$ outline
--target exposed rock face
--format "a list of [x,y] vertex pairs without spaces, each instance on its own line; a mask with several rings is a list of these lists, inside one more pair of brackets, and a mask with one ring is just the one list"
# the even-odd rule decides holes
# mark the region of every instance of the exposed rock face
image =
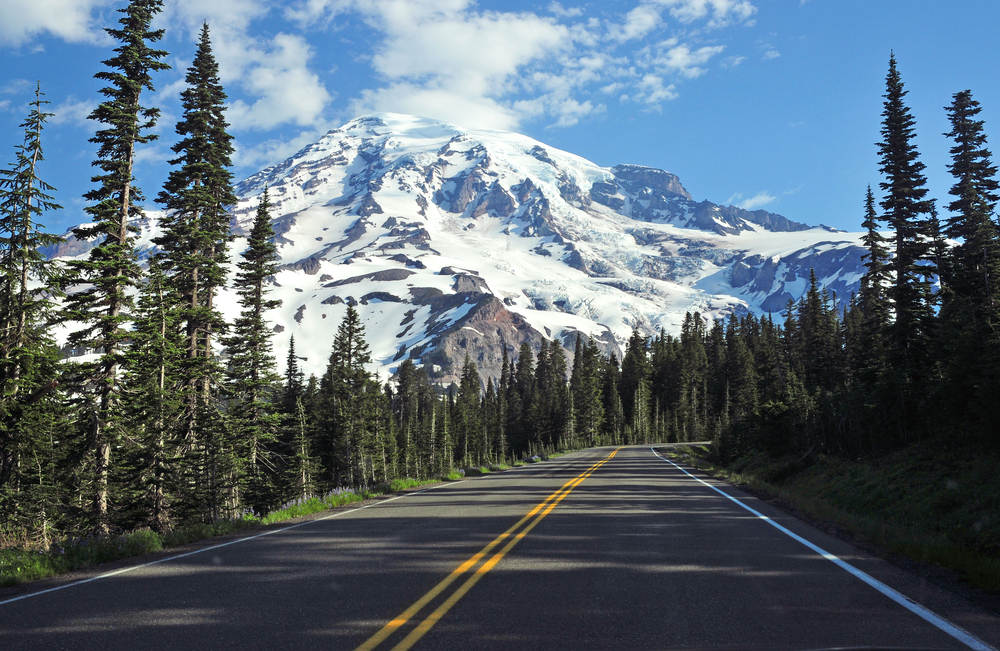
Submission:
[[658,169],[635,165],[618,165],[612,169],[615,177],[625,188],[634,191],[639,191],[643,189],[648,189],[655,192],[677,195],[691,201],[691,195],[684,189],[676,175]]
[[441,335],[432,353],[425,358],[424,362],[439,367],[440,371],[432,371],[432,376],[445,384],[459,381],[466,351],[476,364],[483,378],[490,377],[495,380],[499,377],[502,363],[502,351],[506,348],[509,359],[515,359],[521,344],[526,341],[536,352],[540,347],[542,335],[520,316],[507,310],[503,303],[494,296],[482,296],[465,318],[457,322]]

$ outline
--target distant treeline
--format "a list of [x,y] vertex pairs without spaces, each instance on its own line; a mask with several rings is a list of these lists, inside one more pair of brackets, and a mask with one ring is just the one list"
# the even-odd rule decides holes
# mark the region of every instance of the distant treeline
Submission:
[[[877,205],[870,187],[864,201],[866,269],[858,294],[840,303],[812,277],[809,292],[776,318],[747,315],[709,324],[697,313],[687,315],[679,336],[632,334],[621,360],[603,357],[594,341],[578,339],[571,360],[556,342],[504,352],[501,375],[483,385],[474,362],[466,358],[457,386],[432,386],[423,370],[407,359],[386,385],[365,368],[371,361],[358,313],[350,306],[338,328],[324,376],[303,378],[292,341],[282,377],[271,351],[272,331],[264,317],[278,303],[268,297],[268,279],[278,271],[266,190],[233,279],[227,278],[230,242],[228,207],[236,202],[229,170],[233,147],[207,24],[187,75],[171,174],[155,199],[164,209],[156,255],[140,268],[130,221],[140,216],[143,197],[133,177],[136,150],[149,140],[159,112],[140,103],[168,53],[152,48],[164,33],[148,28],[161,7],[160,0],[132,0],[109,35],[120,44],[99,74],[104,99],[90,117],[97,122],[94,189],[85,196],[91,223],[75,230],[76,237],[98,241],[86,259],[63,263],[47,259],[39,251],[60,241],[37,222],[47,212],[58,208],[38,173],[46,103],[39,87],[12,165],[0,174],[0,539],[45,542],[55,535],[151,528],[158,531],[272,510],[288,501],[342,487],[370,487],[402,477],[423,478],[553,450],[594,445],[713,439],[723,458],[758,449],[779,453],[819,451],[848,455],[873,454],[941,431],[990,445],[1000,427],[996,407],[1000,393],[1000,317],[995,294],[1000,276],[1000,244],[994,219],[998,184],[975,101],[967,90],[956,94],[950,107],[953,187],[948,219],[940,223],[913,146],[913,124],[893,57],[887,79],[880,153],[883,198]],[[215,307],[217,293],[229,284],[240,295],[241,315],[229,324]],[[64,324],[76,329],[65,344],[92,354],[64,361],[51,332]],[[878,232],[884,223],[895,234],[891,248]]]

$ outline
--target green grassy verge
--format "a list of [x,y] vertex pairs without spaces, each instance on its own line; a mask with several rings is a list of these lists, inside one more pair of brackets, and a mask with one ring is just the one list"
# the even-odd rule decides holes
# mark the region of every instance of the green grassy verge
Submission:
[[[466,469],[451,472],[439,478],[422,480],[408,479],[396,479],[389,483],[376,486],[370,491],[356,491],[352,489],[338,489],[322,497],[295,499],[263,517],[248,513],[241,518],[191,526],[161,534],[146,529],[116,536],[89,536],[85,538],[67,538],[55,544],[47,551],[18,548],[0,548],[0,587],[7,587],[27,581],[49,577],[86,567],[182,545],[200,540],[313,514],[367,499],[443,481],[457,481],[466,478]],[[510,468],[505,464],[502,463],[470,469],[469,476],[481,475]]]
[[709,448],[698,447],[664,450],[674,457],[729,481],[782,500],[817,521],[831,522],[861,541],[870,542],[890,552],[951,569],[977,588],[1000,593],[1000,456],[978,452],[973,454],[939,440],[919,443],[878,458],[853,460],[817,455],[775,458],[758,453],[745,456],[725,466],[713,464]]
[[370,491],[356,491],[352,489],[338,489],[322,497],[313,497],[291,501],[275,511],[259,517],[249,513],[240,518],[190,526],[162,534],[147,530],[141,530],[117,536],[95,536],[66,538],[53,545],[48,551],[10,548],[0,550],[0,587],[7,587],[27,581],[49,577],[82,568],[177,546],[207,538],[223,535],[324,511],[388,493],[397,492],[429,484],[438,483],[444,479],[462,479],[462,475],[454,472],[443,478],[423,480],[397,479],[388,484],[380,484]]

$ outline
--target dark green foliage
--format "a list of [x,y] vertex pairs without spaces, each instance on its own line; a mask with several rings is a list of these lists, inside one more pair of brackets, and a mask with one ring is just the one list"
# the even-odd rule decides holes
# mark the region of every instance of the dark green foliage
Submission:
[[118,482],[122,487],[119,502],[123,513],[118,514],[118,521],[127,520],[132,528],[146,526],[158,532],[167,532],[173,527],[172,502],[179,488],[175,465],[179,452],[178,420],[183,412],[184,404],[179,388],[182,380],[178,360],[182,359],[183,341],[180,333],[178,313],[172,308],[177,302],[157,257],[150,258],[147,276],[140,289],[130,350],[127,355],[125,367],[127,374],[124,384],[124,414],[130,435],[124,458],[120,464]]
[[178,307],[183,319],[187,340],[186,385],[200,387],[219,373],[212,362],[211,337],[226,326],[213,304],[214,294],[226,281],[227,244],[231,239],[227,207],[237,202],[232,187],[232,175],[229,170],[233,148],[224,114],[226,96],[219,80],[218,66],[212,53],[207,23],[204,24],[193,64],[185,75],[188,86],[181,94],[184,113],[175,130],[182,138],[171,148],[179,157],[168,162],[175,166],[156,201],[166,208],[160,224],[163,234],[153,241],[164,251],[164,266],[179,297]]
[[46,290],[58,283],[61,274],[57,265],[46,259],[39,248],[60,242],[60,238],[44,233],[38,220],[46,211],[59,209],[48,193],[55,190],[38,176],[38,166],[44,159],[41,144],[41,134],[45,121],[51,114],[43,112],[42,91],[38,87],[28,117],[22,125],[25,140],[15,148],[15,162],[7,169],[0,170],[0,335],[0,520],[30,529],[44,547],[48,545],[48,531],[58,514],[59,503],[63,496],[57,472],[62,455],[59,446],[60,419],[64,416],[63,398],[57,389],[59,352],[48,332],[58,294]]
[[[229,354],[225,390],[228,406],[228,435],[232,438],[233,452],[243,466],[245,502],[257,512],[274,499],[268,499],[277,487],[269,487],[264,469],[277,467],[267,448],[277,440],[281,417],[276,411],[278,389],[281,379],[277,372],[271,344],[272,331],[265,320],[265,313],[280,306],[282,301],[267,298],[266,280],[278,271],[276,247],[272,241],[274,235],[270,222],[268,193],[266,189],[261,198],[246,248],[239,263],[234,285],[242,309],[232,328],[232,335],[222,340]],[[300,440],[294,454],[308,456],[306,448]],[[300,399],[296,396],[293,417],[298,418]]]
[[913,405],[925,393],[931,370],[928,358],[928,349],[932,335],[936,299],[931,287],[937,270],[934,264],[933,242],[937,232],[936,220],[933,216],[933,202],[927,199],[926,181],[915,144],[915,121],[904,101],[907,92],[896,67],[895,57],[891,55],[887,79],[881,132],[882,140],[878,144],[881,172],[886,179],[879,186],[885,194],[880,204],[884,212],[883,218],[894,232],[895,253],[890,263],[893,279],[889,292],[894,317],[887,329],[887,340],[897,394],[896,412],[904,437],[914,414]]
[[946,109],[953,129],[945,135],[955,140],[949,170],[956,180],[949,192],[955,199],[948,207],[951,214],[945,223],[945,235],[960,242],[947,253],[947,273],[944,279],[944,301],[940,317],[942,327],[941,356],[947,360],[943,367],[942,398],[949,413],[957,418],[967,418],[985,431],[993,421],[1000,384],[997,367],[1000,362],[1000,338],[997,333],[1000,322],[1000,304],[994,297],[1000,278],[1000,238],[993,218],[1000,188],[981,120],[976,119],[982,109],[967,90],[955,94],[953,103]]
[[81,417],[89,429],[88,438],[92,449],[93,485],[93,511],[98,529],[105,533],[108,529],[108,474],[111,468],[111,451],[119,434],[120,410],[119,367],[125,361],[124,346],[130,335],[127,329],[132,301],[130,291],[142,274],[135,258],[131,221],[142,215],[142,195],[133,178],[136,148],[157,138],[149,132],[155,124],[160,110],[142,106],[140,101],[143,90],[154,91],[151,74],[170,67],[161,61],[168,53],[149,47],[163,37],[163,30],[150,30],[150,23],[163,6],[161,0],[132,0],[121,12],[120,28],[106,28],[106,32],[120,44],[115,50],[116,55],[103,63],[108,69],[97,73],[94,77],[108,83],[100,92],[106,98],[89,117],[102,125],[91,140],[98,145],[97,160],[92,164],[102,172],[91,179],[98,186],[84,196],[90,205],[85,208],[94,223],[76,229],[73,234],[80,239],[102,238],[86,260],[71,263],[78,286],[66,301],[67,318],[85,325],[69,337],[69,345],[91,349],[99,353],[99,360],[81,365],[78,373],[82,410]]
[[[380,475],[388,465],[386,457],[391,438],[388,425],[391,403],[376,380],[364,367],[371,362],[368,345],[364,337],[364,329],[357,312],[350,304],[335,336],[327,370],[321,381],[318,402],[318,414],[320,454],[325,466],[324,484],[331,488],[344,485],[371,486],[378,482]],[[380,415],[387,416],[380,422]]]
[[[226,96],[219,80],[218,66],[212,52],[208,26],[204,24],[194,60],[185,77],[187,87],[181,94],[183,114],[175,130],[181,138],[171,149],[179,156],[169,162],[174,167],[156,200],[166,208],[160,223],[163,234],[153,240],[162,250],[163,265],[177,298],[176,306],[185,336],[184,356],[178,361],[186,408],[180,419],[186,429],[184,436],[194,449],[227,451],[238,456],[246,442],[233,442],[208,445],[202,429],[212,427],[223,418],[217,403],[219,384],[223,370],[212,352],[213,339],[225,331],[226,324],[214,304],[216,292],[226,281],[227,244],[231,239],[227,207],[236,202],[229,170],[233,148],[224,115]],[[230,499],[232,508],[238,508],[240,499],[237,494]],[[249,455],[255,462],[256,444],[251,441]],[[204,483],[218,485],[216,477],[203,477]],[[208,460],[206,468],[216,466],[219,460]],[[234,467],[235,459],[225,464]]]
[[586,344],[582,344],[582,338],[578,335],[576,343],[570,388],[572,400],[575,438],[569,443],[572,447],[578,440],[581,445],[595,445],[602,430],[604,415],[603,405],[601,399],[601,379],[600,375],[601,361],[600,351],[591,337]]

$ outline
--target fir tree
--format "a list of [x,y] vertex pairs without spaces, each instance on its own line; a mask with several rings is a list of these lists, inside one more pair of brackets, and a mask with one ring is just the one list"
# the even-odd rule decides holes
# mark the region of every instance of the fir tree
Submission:
[[303,374],[299,366],[295,348],[295,337],[291,336],[289,342],[289,349],[286,359],[286,366],[284,382],[284,391],[282,395],[282,411],[287,415],[293,415],[297,413],[299,399],[303,394],[304,389]]
[[85,365],[80,369],[80,395],[88,406],[84,417],[89,424],[88,438],[93,449],[93,510],[98,531],[108,531],[108,481],[113,445],[118,435],[117,424],[120,420],[118,379],[119,367],[124,360],[123,345],[130,335],[126,328],[132,302],[129,292],[141,274],[135,256],[130,222],[142,216],[142,195],[133,178],[137,146],[154,140],[157,136],[150,134],[160,110],[140,105],[142,90],[154,91],[151,74],[170,67],[161,61],[168,53],[149,47],[163,37],[163,30],[151,30],[149,25],[162,8],[162,0],[132,0],[121,12],[120,28],[106,28],[106,32],[120,44],[114,57],[103,62],[108,69],[97,73],[96,78],[109,84],[100,91],[106,98],[89,117],[103,126],[90,141],[98,144],[98,157],[93,164],[103,172],[91,178],[99,186],[84,196],[91,204],[85,209],[94,223],[73,230],[78,239],[104,238],[91,250],[87,260],[71,263],[82,289],[69,295],[66,306],[69,319],[85,324],[83,328],[69,337],[70,344],[95,350],[101,355],[96,362]]
[[[8,169],[0,170],[0,336],[0,518],[12,523],[22,519],[31,528],[40,523],[43,546],[48,545],[48,531],[58,494],[54,466],[57,456],[51,443],[54,429],[59,426],[58,409],[53,408],[54,389],[57,385],[59,352],[48,333],[48,326],[54,315],[53,300],[60,295],[55,287],[61,275],[58,265],[46,258],[41,249],[63,240],[45,233],[37,220],[47,211],[59,209],[48,193],[55,190],[38,176],[38,165],[44,160],[41,143],[41,133],[46,119],[52,115],[43,111],[44,102],[39,85],[26,122],[21,123],[25,139],[15,150],[15,163]],[[21,461],[30,457],[47,461],[27,464]]]
[[246,248],[239,263],[234,285],[242,310],[232,327],[232,335],[222,341],[230,354],[226,377],[226,392],[229,399],[229,420],[235,448],[246,467],[248,498],[254,508],[260,509],[266,500],[264,479],[259,464],[272,465],[263,455],[264,447],[276,440],[281,417],[277,412],[276,389],[280,381],[275,365],[271,343],[272,332],[265,318],[265,313],[280,306],[282,301],[267,298],[266,279],[278,272],[278,253],[272,240],[274,235],[270,222],[268,194],[266,188],[261,197]]
[[927,354],[934,313],[935,298],[932,292],[931,283],[935,273],[932,254],[934,227],[931,217],[934,203],[926,199],[926,181],[915,144],[914,119],[904,101],[906,94],[893,55],[889,61],[881,132],[882,141],[878,143],[881,172],[886,179],[879,186],[886,193],[880,204],[884,211],[884,219],[895,232],[895,254],[891,264],[893,283],[889,293],[894,311],[894,318],[888,330],[890,355],[900,393],[899,412],[901,425],[909,414],[907,406],[924,388],[929,365]]
[[953,129],[945,134],[956,142],[951,149],[952,163],[947,167],[956,181],[949,192],[955,199],[947,206],[951,214],[945,224],[945,235],[960,242],[950,251],[944,304],[941,311],[944,339],[941,354],[945,358],[943,390],[951,417],[966,420],[990,420],[995,409],[995,399],[1000,381],[996,368],[1000,360],[1000,339],[996,334],[1000,320],[1000,303],[994,298],[1000,279],[1000,240],[993,216],[999,197],[1000,185],[996,178],[997,170],[988,147],[982,120],[977,119],[982,108],[967,90],[954,94],[952,105],[946,108]]
[[326,471],[330,488],[342,485],[361,485],[363,478],[360,462],[371,413],[370,406],[367,402],[373,395],[368,386],[374,382],[365,367],[371,360],[369,349],[364,337],[364,329],[357,311],[349,304],[334,339],[333,346],[327,369],[320,384],[321,418],[326,450],[327,467]]
[[458,395],[453,412],[452,422],[459,454],[463,465],[479,465],[483,462],[485,454],[480,417],[480,396],[481,382],[477,368],[466,352],[463,365]]
[[137,514],[133,519],[134,526],[147,526],[158,532],[169,531],[173,525],[171,504],[178,480],[176,473],[178,422],[183,406],[178,388],[181,379],[178,364],[182,349],[178,315],[173,309],[176,300],[156,256],[149,260],[148,272],[140,290],[135,317],[132,345],[126,356],[124,388],[126,421],[131,432],[126,487],[126,497]]
[[295,409],[291,419],[291,427],[293,434],[290,447],[290,460],[286,467],[286,492],[285,499],[309,498],[317,493],[316,482],[318,470],[318,463],[313,454],[312,445],[309,434],[309,422],[302,396],[297,396],[295,400]]
[[891,280],[888,267],[890,255],[886,245],[886,239],[878,230],[880,226],[876,212],[874,195],[869,184],[866,192],[865,203],[865,216],[862,225],[866,232],[862,239],[866,252],[862,257],[866,271],[860,282],[860,305],[866,319],[880,333],[888,326],[890,305],[886,293],[886,287]]
[[179,157],[169,161],[174,167],[156,201],[166,208],[160,223],[163,234],[153,240],[163,250],[164,266],[180,299],[178,307],[183,320],[187,339],[184,371],[189,410],[186,417],[189,438],[194,436],[196,427],[194,416],[199,399],[207,402],[211,385],[218,381],[221,371],[211,351],[213,336],[224,329],[225,322],[214,305],[215,294],[226,281],[227,244],[231,239],[227,207],[236,203],[230,168],[233,148],[225,119],[225,94],[219,80],[218,66],[212,52],[208,25],[204,23],[194,60],[186,75],[187,88],[181,93],[183,116],[176,126],[176,132],[182,138],[171,148]]
[[650,389],[649,385],[651,372],[649,366],[647,352],[647,340],[637,329],[633,329],[631,336],[626,345],[626,349],[621,366],[621,381],[620,388],[625,420],[632,425],[633,429],[642,422],[650,407],[649,403]]

